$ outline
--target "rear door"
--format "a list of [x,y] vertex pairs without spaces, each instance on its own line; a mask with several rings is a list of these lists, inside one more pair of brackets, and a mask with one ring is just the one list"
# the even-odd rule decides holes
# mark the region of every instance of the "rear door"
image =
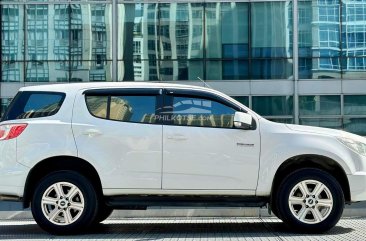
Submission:
[[161,89],[100,89],[98,90],[88,90],[80,93],[75,105],[73,123],[73,128],[79,156],[80,157],[93,163],[96,167],[101,177],[103,188],[116,189],[161,189],[162,141],[162,126],[159,119],[155,115],[158,106],[161,100]]

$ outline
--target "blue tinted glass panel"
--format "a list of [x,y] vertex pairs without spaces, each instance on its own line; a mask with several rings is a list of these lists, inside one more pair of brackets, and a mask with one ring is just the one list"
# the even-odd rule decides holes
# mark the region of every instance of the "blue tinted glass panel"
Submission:
[[292,6],[290,2],[259,2],[257,3],[252,3],[251,7],[251,28],[252,32],[251,37],[252,47],[251,51],[253,57],[292,57],[292,41],[288,41],[292,38]]
[[259,114],[265,116],[274,116],[289,115],[293,115],[293,97],[291,96],[254,96],[252,97],[253,105],[253,110],[257,112]]
[[301,125],[305,125],[321,127],[337,129],[341,129],[342,127],[342,120],[338,118],[322,118],[324,119],[318,118],[311,118],[301,119],[300,117],[300,121],[299,121]]
[[292,59],[254,59],[253,61],[252,59],[251,72],[251,78],[254,79],[287,79],[291,78],[293,74],[293,70]]
[[299,99],[299,110],[300,116],[303,115],[340,115],[341,113],[341,107],[340,96],[330,95],[313,95],[311,96],[300,96]]
[[344,118],[343,120],[344,130],[349,132],[363,136],[366,136],[366,118]]
[[366,95],[345,95],[344,98],[344,114],[347,115],[366,115]]

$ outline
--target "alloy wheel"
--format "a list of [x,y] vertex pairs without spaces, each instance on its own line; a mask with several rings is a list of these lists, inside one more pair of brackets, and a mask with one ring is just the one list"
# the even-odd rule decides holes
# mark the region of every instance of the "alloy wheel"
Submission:
[[292,189],[289,196],[288,201],[289,207],[292,213],[296,219],[304,223],[309,224],[314,224],[319,223],[326,219],[332,211],[333,205],[333,198],[331,193],[328,187],[319,181],[313,180],[305,180],[296,184]]
[[50,186],[44,193],[42,197],[41,202],[42,211],[44,215],[48,220],[54,224],[59,225],[68,225],[73,223],[79,219],[83,212],[85,205],[84,197],[83,194],[79,188],[73,184],[68,182],[57,182]]

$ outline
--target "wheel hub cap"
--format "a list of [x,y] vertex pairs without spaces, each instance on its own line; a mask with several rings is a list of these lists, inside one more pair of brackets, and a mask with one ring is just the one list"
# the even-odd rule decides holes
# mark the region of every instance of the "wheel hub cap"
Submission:
[[319,223],[326,219],[329,215],[333,207],[333,198],[329,188],[322,183],[318,181],[314,180],[304,180],[295,185],[291,191],[289,197],[288,201],[291,212],[295,218],[304,223],[310,224],[314,224]]
[[79,219],[83,212],[85,203],[83,195],[80,189],[75,185],[71,183],[65,182],[59,182],[50,186],[44,193],[41,201],[42,211],[44,215],[48,220],[54,224],[59,225],[68,225],[75,222]]

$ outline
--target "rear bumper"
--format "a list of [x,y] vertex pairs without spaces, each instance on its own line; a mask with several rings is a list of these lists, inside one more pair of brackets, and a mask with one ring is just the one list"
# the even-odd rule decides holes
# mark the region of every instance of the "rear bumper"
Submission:
[[16,199],[17,196],[19,200],[23,195],[25,182],[30,169],[16,162],[11,165],[7,166],[1,166],[0,164],[0,200],[6,199],[7,200],[12,199],[12,200]]
[[349,183],[351,195],[351,201],[353,202],[362,201],[366,201],[366,172],[356,172],[356,173],[349,175],[347,175]]
[[22,197],[23,195],[26,178],[29,172],[30,168],[27,167],[17,162],[17,155],[16,150],[17,144],[16,139],[10,139],[12,140],[0,141],[0,196],[5,197]]

